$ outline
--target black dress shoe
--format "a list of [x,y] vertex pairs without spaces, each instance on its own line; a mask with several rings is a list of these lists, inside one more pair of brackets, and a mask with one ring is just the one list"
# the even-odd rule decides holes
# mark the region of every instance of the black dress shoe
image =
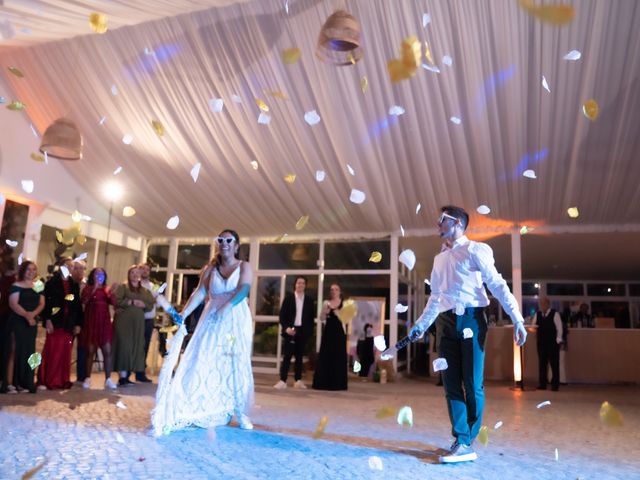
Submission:
[[130,385],[134,385],[134,382],[132,382],[127,378],[120,378],[118,381],[119,386],[126,387]]
[[152,380],[148,378],[145,374],[141,374],[143,375],[136,375],[136,380],[137,382],[146,383],[152,383]]

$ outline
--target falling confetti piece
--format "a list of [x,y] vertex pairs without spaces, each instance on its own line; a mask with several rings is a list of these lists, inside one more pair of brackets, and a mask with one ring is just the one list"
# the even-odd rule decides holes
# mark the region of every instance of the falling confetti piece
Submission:
[[347,168],[350,175],[355,176],[355,171],[351,165],[349,164],[347,164]]
[[453,62],[452,59],[452,57],[448,55],[444,55],[442,59],[442,63],[447,66],[451,67]]
[[124,437],[119,433],[121,432],[116,432],[116,441],[119,443],[124,444],[125,442]]
[[312,126],[318,124],[321,120],[321,118],[316,111],[317,110],[311,110],[313,111],[306,112],[304,116],[304,118],[305,122]]
[[256,162],[255,160],[250,162],[251,167],[255,170],[257,170],[259,169],[259,165],[257,161]]
[[224,104],[224,100],[221,98],[211,98],[209,101],[209,107],[212,112],[217,113],[221,112],[223,110]]
[[166,227],[167,229],[174,230],[178,227],[180,220],[178,215],[175,215],[170,218],[167,222]]
[[555,450],[555,461],[558,461],[559,459],[559,453],[557,447]]
[[22,180],[21,183],[22,188],[25,192],[31,194],[34,190],[34,182],[31,180]]
[[144,54],[148,56],[153,56],[155,55],[155,51],[148,47],[145,47],[144,50]]
[[520,234],[523,235],[527,234],[528,233],[534,229],[531,228],[526,226],[522,226],[520,229]]
[[538,404],[536,407],[538,409],[542,408],[546,406],[551,405],[551,402],[547,400],[548,401],[544,401]]
[[323,416],[320,420],[312,436],[315,440],[321,437],[324,433],[324,432],[329,420],[329,416]]
[[67,301],[71,302],[74,301],[75,297],[74,294],[67,294],[66,296],[65,294],[64,300]]
[[480,205],[476,210],[479,214],[484,215],[486,215],[490,213],[491,211],[489,207],[485,205]]
[[125,145],[129,145],[132,143],[134,138],[133,137],[131,134],[125,134],[122,139],[122,141]]
[[502,421],[498,421],[494,426],[495,431],[496,430],[502,427],[503,426],[503,422]]
[[285,233],[277,237],[275,241],[278,243],[283,243],[286,239],[289,236],[287,235],[289,234]]
[[23,73],[19,68],[11,66],[8,67],[8,69],[12,74],[19,78],[24,78],[24,74]]
[[236,94],[233,94],[231,97],[231,98],[233,102],[238,104],[242,103],[242,101],[241,97]]
[[382,352],[386,350],[386,341],[384,336],[383,335],[379,335],[374,337],[374,345],[376,349]]
[[581,52],[577,50],[572,50],[566,54],[563,58],[566,60],[571,61],[576,61],[580,59],[581,57]]
[[403,237],[405,236],[405,231],[402,225],[400,225],[400,230],[402,238]]
[[34,124],[30,124],[30,128],[34,137],[39,138],[39,134],[38,133],[33,125]]
[[378,251],[375,251],[371,253],[369,260],[369,262],[373,263],[377,263],[381,262],[382,258],[382,253]]
[[434,372],[443,371],[448,369],[448,364],[446,359],[444,358],[436,358],[432,363]]
[[365,201],[366,197],[365,193],[361,191],[356,189],[352,189],[349,198],[352,203],[357,204],[361,204]]
[[23,261],[24,257],[24,255],[22,252],[19,256],[17,261],[18,265],[21,265]]
[[103,126],[106,121],[107,117],[105,116],[101,117],[101,118],[99,122],[99,125]]
[[404,249],[399,256],[399,261],[406,266],[409,270],[413,270],[416,261],[416,257],[414,252],[410,249]]
[[608,402],[606,401],[602,403],[599,413],[600,420],[606,425],[610,427],[622,427],[624,422],[621,412],[620,412]]
[[13,248],[17,247],[19,242],[14,240],[6,239],[5,242],[8,246]]
[[107,22],[107,18],[106,14],[94,12],[89,15],[89,23],[93,31],[99,34],[103,34],[107,32],[108,28]]
[[77,210],[76,210],[72,213],[71,217],[73,222],[77,223],[81,221],[82,217],[81,213]]
[[135,215],[136,214],[136,210],[132,207],[130,206],[126,206],[123,208],[122,215],[125,217],[131,217]]
[[0,104],[2,104],[6,103],[6,98],[2,96],[0,96]]
[[118,400],[116,404],[116,407],[122,409],[127,409],[127,406],[120,400]]
[[419,202],[416,207],[415,213],[418,214],[421,209],[421,205]]
[[289,48],[282,51],[282,59],[284,63],[288,65],[292,65],[296,63],[300,60],[302,51],[296,47],[292,47],[294,48]]
[[577,207],[571,207],[567,209],[567,214],[568,214],[570,218],[578,218],[579,216],[579,211]]
[[435,64],[428,42],[425,41],[425,56],[431,65]]
[[542,77],[542,87],[550,93],[551,93],[548,83],[544,75]]
[[81,235],[76,236],[76,239],[75,239],[78,244],[82,246],[83,245],[86,243],[86,239],[87,240],[85,235],[79,234]]
[[399,409],[397,417],[397,423],[402,426],[406,426],[413,427],[413,415],[412,410],[410,406],[404,406]]
[[364,95],[368,89],[369,84],[368,79],[365,75],[361,79],[361,83],[360,83],[362,92]]
[[431,279],[425,278],[424,281],[425,284],[430,286],[431,285],[430,280]]
[[164,292],[168,285],[165,281],[157,290],[158,294],[162,294]]
[[405,113],[405,109],[399,106],[395,105],[389,109],[388,114],[392,116],[399,116],[404,114]]
[[360,373],[362,368],[362,367],[359,361],[355,360],[354,363],[353,368],[353,372],[356,373]]
[[599,105],[595,100],[591,99],[584,102],[583,107],[583,114],[590,120],[595,121],[599,114]]
[[258,123],[260,124],[267,125],[270,123],[271,119],[271,117],[267,114],[263,112],[261,112],[258,118]]
[[322,182],[325,180],[326,174],[324,171],[320,170],[319,170],[315,172],[315,178],[317,182]]
[[153,129],[156,134],[161,137],[165,134],[165,129],[163,125],[160,121],[156,120],[152,120],[151,123]]
[[8,104],[6,108],[13,111],[23,111],[26,107],[26,105],[20,101],[16,100],[15,100]]
[[534,170],[528,169],[529,170],[525,170],[522,175],[527,178],[532,179],[537,179],[536,174]]
[[393,59],[387,62],[387,66],[388,72],[392,83],[396,83],[414,76],[420,63],[422,55],[422,49],[420,41],[414,36],[405,39],[400,48],[400,59]]
[[33,370],[38,367],[41,363],[42,358],[40,353],[36,352],[29,356],[27,362],[30,368]]
[[427,13],[423,13],[422,22],[423,29],[424,28],[428,27],[427,26],[431,21],[431,19],[430,14]]
[[468,339],[473,338],[474,334],[473,330],[470,328],[467,328],[463,329],[463,339]]
[[289,174],[284,177],[284,181],[290,184],[292,184],[294,183],[296,179],[296,175],[294,174]]
[[422,69],[423,68],[434,73],[440,73],[440,69],[436,66],[423,63],[422,65]]
[[389,406],[383,406],[376,413],[376,417],[377,419],[381,419],[390,417],[394,416],[396,410]]
[[479,442],[480,443],[484,446],[486,447],[488,445],[489,441],[488,430],[487,426],[481,426],[477,438]]
[[65,265],[61,265],[60,267],[60,271],[63,277],[63,278],[67,279],[68,278],[70,274],[69,270]]
[[201,167],[201,163],[199,162],[192,167],[190,174],[195,184],[196,181],[197,182],[199,175]]
[[574,17],[575,11],[573,6],[565,4],[551,4],[537,5],[531,0],[520,0],[519,2],[521,7],[525,9],[531,15],[535,17],[540,21],[557,25],[562,25],[571,21]]
[[288,16],[289,13],[289,0],[286,0],[284,6],[285,11]]
[[35,475],[44,467],[48,460],[45,458],[42,462],[24,473],[21,477],[22,480],[28,480],[34,478]]
[[450,116],[450,121],[455,124],[458,125],[462,124],[461,123],[461,119],[460,118],[456,116],[452,116],[451,118]]
[[302,230],[307,224],[309,220],[309,215],[305,215],[305,216],[300,217],[295,226],[296,230]]
[[78,262],[86,260],[88,256],[88,254],[86,251],[73,259],[73,262]]
[[114,83],[111,87],[111,93],[113,96],[117,96],[118,94],[118,89],[116,85]]
[[63,236],[61,232],[56,230],[55,235],[56,239],[58,242],[59,243],[63,243]]
[[377,456],[370,456],[368,460],[368,464],[370,469],[373,470],[383,471],[383,463],[381,458]]
[[269,111],[269,106],[262,100],[258,98],[255,99],[257,105],[262,112],[268,113]]
[[409,307],[400,303],[399,303],[395,305],[394,311],[397,313],[403,313],[407,312]]
[[264,93],[275,98],[283,100],[288,100],[289,98],[286,93],[283,92],[278,90],[265,90]]

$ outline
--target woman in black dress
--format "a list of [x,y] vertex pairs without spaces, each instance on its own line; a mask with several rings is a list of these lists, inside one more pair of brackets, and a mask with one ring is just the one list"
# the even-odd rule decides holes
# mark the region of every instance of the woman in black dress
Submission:
[[320,390],[347,390],[347,364],[346,335],[342,323],[337,314],[343,305],[343,301],[340,286],[333,283],[330,287],[330,299],[324,303],[320,318],[326,322],[322,335],[321,344],[313,380],[313,388]]

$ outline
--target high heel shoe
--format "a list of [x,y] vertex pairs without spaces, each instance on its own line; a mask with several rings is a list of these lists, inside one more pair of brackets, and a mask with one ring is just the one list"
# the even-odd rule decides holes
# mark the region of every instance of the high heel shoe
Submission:
[[241,414],[237,415],[236,416],[240,429],[247,430],[253,430],[254,427],[250,419],[247,415]]

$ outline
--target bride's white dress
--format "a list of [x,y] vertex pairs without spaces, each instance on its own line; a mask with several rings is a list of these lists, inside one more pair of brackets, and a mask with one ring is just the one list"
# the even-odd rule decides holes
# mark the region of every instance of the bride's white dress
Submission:
[[[215,268],[211,276],[206,303],[195,331],[172,378],[169,369],[174,369],[170,362],[164,364],[156,396],[156,406],[151,414],[154,435],[166,434],[188,426],[209,427],[227,424],[233,414],[237,416],[246,414],[253,404],[254,386],[251,363],[251,355],[253,326],[249,308],[245,300],[231,308],[223,318],[214,317],[215,311],[230,298],[232,292],[236,289],[240,275],[240,265],[226,280]],[[166,362],[179,354],[175,349],[180,349],[183,336],[178,333],[174,338]]]

